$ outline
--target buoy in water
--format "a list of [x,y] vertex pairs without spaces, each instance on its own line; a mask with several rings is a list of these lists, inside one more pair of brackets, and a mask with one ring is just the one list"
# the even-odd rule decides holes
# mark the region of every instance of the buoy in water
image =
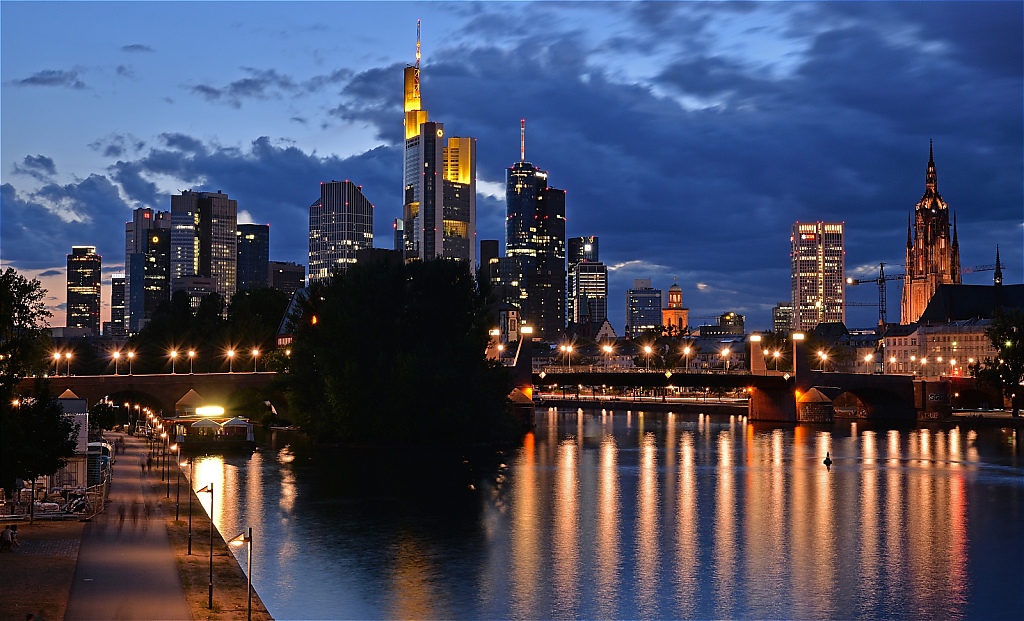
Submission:
[[833,462],[830,457],[830,456],[829,452],[826,453],[826,457],[823,461],[823,464],[826,465],[826,468],[830,469],[831,466]]

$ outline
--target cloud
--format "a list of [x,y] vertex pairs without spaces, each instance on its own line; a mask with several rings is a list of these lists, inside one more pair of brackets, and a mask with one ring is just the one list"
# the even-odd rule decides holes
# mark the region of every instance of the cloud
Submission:
[[15,163],[12,172],[18,174],[27,175],[41,181],[46,181],[56,174],[56,167],[52,158],[42,155],[35,156],[26,156],[21,163]]
[[152,53],[156,51],[153,48],[147,45],[143,44],[131,44],[122,46],[121,50],[125,52],[134,53]]
[[313,93],[329,86],[344,83],[351,77],[352,71],[342,68],[329,73],[315,76],[304,81],[299,81],[275,69],[261,69],[250,67],[241,67],[241,71],[248,75],[222,86],[207,84],[196,84],[188,87],[189,91],[200,96],[208,101],[225,103],[239,109],[245,100],[258,100],[279,99],[289,96],[299,97],[304,93]]
[[75,70],[66,71],[62,70],[44,70],[38,72],[27,78],[14,81],[13,84],[17,86],[50,86],[63,87],[75,89],[82,89],[86,88],[86,84],[79,79],[79,72]]
[[66,272],[59,270],[53,269],[51,270],[47,270],[40,273],[39,276],[45,277],[60,276],[64,275]]

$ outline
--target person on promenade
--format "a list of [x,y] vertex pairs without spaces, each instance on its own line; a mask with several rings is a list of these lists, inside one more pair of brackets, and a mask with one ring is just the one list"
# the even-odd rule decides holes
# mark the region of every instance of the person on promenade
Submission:
[[13,525],[10,527],[11,533],[11,549],[12,551],[20,548],[20,544],[17,538],[17,525]]
[[140,469],[140,477],[144,477],[146,470],[146,462],[145,458],[140,458],[140,463],[139,461]]
[[0,535],[0,552],[7,552],[11,551],[12,543],[12,531],[10,525],[6,525]]

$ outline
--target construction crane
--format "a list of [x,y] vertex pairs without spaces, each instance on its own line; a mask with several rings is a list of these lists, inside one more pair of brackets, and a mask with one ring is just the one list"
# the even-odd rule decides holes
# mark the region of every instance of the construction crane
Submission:
[[[864,283],[872,282],[877,283],[878,287],[879,324],[882,330],[887,324],[886,301],[886,289],[885,282],[889,280],[903,279],[903,274],[893,274],[887,275],[883,272],[885,263],[879,263],[879,274],[877,278],[865,279],[846,278],[846,285],[855,286]],[[847,303],[847,305],[859,305],[861,304]],[[863,304],[869,306],[874,306],[874,304]]]
[[[879,263],[879,273],[877,278],[858,279],[852,278],[846,278],[846,285],[853,286],[869,283],[876,283],[878,287],[878,292],[879,324],[883,330],[887,324],[886,303],[886,281],[903,279],[905,274],[893,274],[885,275],[884,268],[885,263]],[[993,271],[998,267],[998,263],[985,265],[970,266],[961,269],[961,274],[967,274],[988,271]],[[861,303],[847,302],[846,306],[875,306],[875,303]]]

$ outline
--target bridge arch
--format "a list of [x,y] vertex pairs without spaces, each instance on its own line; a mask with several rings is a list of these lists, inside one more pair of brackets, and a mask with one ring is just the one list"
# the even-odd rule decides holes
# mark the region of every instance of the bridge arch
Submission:
[[894,391],[879,387],[864,386],[851,389],[839,394],[832,402],[835,419],[882,420],[890,422],[912,422],[916,420],[917,415],[913,404]]

